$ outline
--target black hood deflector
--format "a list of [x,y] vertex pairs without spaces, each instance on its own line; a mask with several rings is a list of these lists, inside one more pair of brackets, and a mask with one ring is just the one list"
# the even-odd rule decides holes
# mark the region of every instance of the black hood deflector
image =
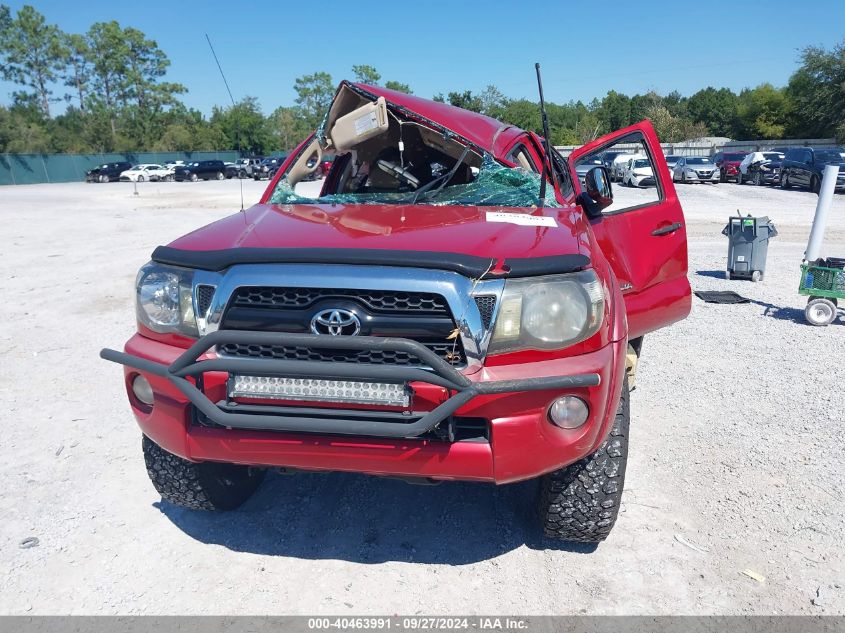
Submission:
[[470,278],[480,278],[483,274],[487,278],[515,278],[575,272],[588,267],[591,261],[586,255],[574,254],[528,258],[506,258],[498,268],[494,259],[462,254],[443,252],[376,249],[286,248],[253,248],[245,247],[217,250],[185,250],[159,245],[152,254],[152,261],[163,264],[210,271],[221,271],[231,266],[241,264],[326,264],[406,267],[452,271]]

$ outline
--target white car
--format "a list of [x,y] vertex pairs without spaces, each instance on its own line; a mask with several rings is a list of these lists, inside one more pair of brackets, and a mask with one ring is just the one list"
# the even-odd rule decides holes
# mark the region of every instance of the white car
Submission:
[[625,165],[625,169],[622,178],[622,184],[634,187],[642,187],[656,184],[655,178],[651,163],[647,155],[637,155],[629,158]]
[[173,175],[173,169],[169,169],[159,164],[138,164],[125,171],[120,174],[120,180],[138,182],[164,180]]
[[716,184],[720,182],[720,171],[710,158],[706,157],[682,157],[676,162],[673,172],[673,182],[689,183],[694,182],[711,183]]

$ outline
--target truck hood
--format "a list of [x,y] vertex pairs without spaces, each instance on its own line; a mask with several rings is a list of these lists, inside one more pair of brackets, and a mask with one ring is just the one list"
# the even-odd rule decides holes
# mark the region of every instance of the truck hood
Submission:
[[519,258],[580,254],[590,257],[590,244],[582,213],[575,207],[537,209],[465,206],[326,204],[260,204],[201,228],[174,241],[168,246],[180,250],[203,251],[244,248],[384,249],[398,251],[427,251],[455,253],[496,259]]

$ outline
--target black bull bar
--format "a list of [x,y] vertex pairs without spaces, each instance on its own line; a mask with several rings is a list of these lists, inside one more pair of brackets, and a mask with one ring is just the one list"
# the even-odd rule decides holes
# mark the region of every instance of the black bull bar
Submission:
[[[544,390],[558,390],[597,386],[601,382],[597,373],[482,382],[474,382],[422,344],[408,339],[359,336],[338,337],[268,332],[221,330],[203,336],[172,363],[167,365],[110,349],[100,350],[101,358],[169,380],[209,420],[224,427],[313,433],[408,438],[416,437],[430,431],[475,397],[481,395]],[[213,403],[189,378],[195,379],[204,373],[217,371],[249,375],[317,379],[378,381],[390,383],[421,382],[443,387],[453,394],[433,410],[410,415],[394,412],[244,405],[234,406],[226,402]],[[230,343],[340,350],[405,352],[418,358],[427,368],[407,366],[275,359],[219,357],[213,359],[197,360],[215,346]]]

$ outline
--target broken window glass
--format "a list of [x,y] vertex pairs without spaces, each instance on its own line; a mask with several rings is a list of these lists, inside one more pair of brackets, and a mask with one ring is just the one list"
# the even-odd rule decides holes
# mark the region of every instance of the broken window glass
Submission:
[[[280,180],[270,198],[272,204],[412,204],[416,200],[416,204],[474,206],[530,207],[540,205],[539,195],[541,175],[521,168],[510,168],[498,162],[489,154],[485,154],[477,171],[469,182],[436,188],[420,193],[413,191],[391,191],[356,193],[333,193],[314,198],[306,197],[294,191],[285,178]],[[555,207],[561,206],[553,196],[547,194],[544,206]]]

